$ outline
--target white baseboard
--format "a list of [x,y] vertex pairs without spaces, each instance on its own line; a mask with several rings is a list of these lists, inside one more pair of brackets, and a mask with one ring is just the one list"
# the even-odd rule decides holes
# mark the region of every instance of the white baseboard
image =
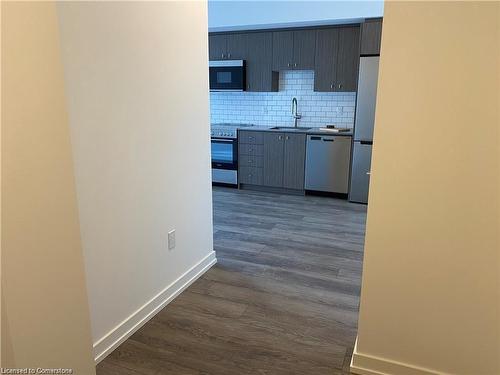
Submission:
[[356,337],[356,342],[353,353],[350,366],[350,371],[355,374],[364,375],[438,375],[436,374],[445,375],[446,374],[425,368],[383,358],[375,356],[359,353],[357,349],[357,343],[358,339]]
[[164,289],[118,325],[93,345],[96,365],[101,361],[129,337],[147,322],[162,309],[217,262],[215,252],[213,251],[172,283]]

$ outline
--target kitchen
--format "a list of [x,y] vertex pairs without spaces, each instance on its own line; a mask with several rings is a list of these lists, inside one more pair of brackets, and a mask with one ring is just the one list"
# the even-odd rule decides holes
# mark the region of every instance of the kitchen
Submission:
[[238,339],[245,343],[241,359],[234,359],[238,366],[249,366],[249,373],[325,374],[348,373],[355,342],[363,265],[365,232],[382,19],[374,18],[352,23],[330,24],[307,27],[209,33],[209,65],[212,166],[213,242],[218,264],[206,278],[208,290],[201,288],[195,292],[207,295],[227,307],[243,303],[249,306],[241,317],[224,321],[223,325],[210,323],[206,329],[219,331],[234,324]]
[[211,130],[212,140],[212,176],[214,184],[275,193],[302,195],[307,194],[321,194],[366,204],[368,200],[368,193],[382,19],[375,18],[352,24],[293,28],[209,33]]

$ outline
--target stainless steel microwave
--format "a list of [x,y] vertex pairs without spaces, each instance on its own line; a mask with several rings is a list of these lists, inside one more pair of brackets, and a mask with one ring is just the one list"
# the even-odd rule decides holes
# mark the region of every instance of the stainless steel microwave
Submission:
[[209,77],[210,91],[244,91],[246,84],[246,77],[245,60],[223,60],[219,61],[209,61]]

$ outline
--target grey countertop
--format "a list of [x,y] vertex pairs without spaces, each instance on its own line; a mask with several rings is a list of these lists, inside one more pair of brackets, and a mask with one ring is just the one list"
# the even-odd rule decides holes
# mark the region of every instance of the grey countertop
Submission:
[[348,132],[337,132],[339,133],[328,131],[320,130],[320,127],[312,127],[309,129],[298,130],[290,129],[271,129],[276,126],[251,126],[253,127],[239,128],[239,130],[244,131],[254,131],[283,132],[302,133],[310,135],[319,135],[342,136],[352,136],[353,134],[352,130]]

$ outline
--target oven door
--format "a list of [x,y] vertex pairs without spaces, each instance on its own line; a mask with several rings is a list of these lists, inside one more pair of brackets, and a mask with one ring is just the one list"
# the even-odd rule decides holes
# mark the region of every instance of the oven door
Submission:
[[210,61],[209,74],[210,91],[243,91],[245,87],[245,63],[243,60],[233,61],[225,60],[227,61]]
[[211,152],[212,168],[214,169],[237,170],[237,139],[233,139],[219,138],[211,137]]

